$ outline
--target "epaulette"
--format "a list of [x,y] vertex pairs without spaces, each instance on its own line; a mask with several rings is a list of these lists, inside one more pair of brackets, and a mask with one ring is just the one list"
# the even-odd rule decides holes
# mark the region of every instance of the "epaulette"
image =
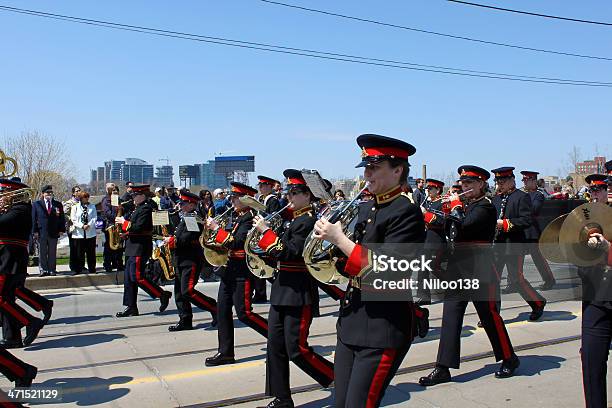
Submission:
[[410,202],[414,204],[414,200],[411,194],[404,192],[403,192],[399,194],[407,198]]

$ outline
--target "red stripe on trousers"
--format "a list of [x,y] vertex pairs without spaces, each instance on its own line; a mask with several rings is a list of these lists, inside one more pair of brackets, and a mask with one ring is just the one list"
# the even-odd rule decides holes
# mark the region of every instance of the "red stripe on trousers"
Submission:
[[391,369],[397,353],[397,349],[385,349],[374,375],[368,394],[366,404],[366,408],[373,408],[378,406],[378,402],[386,379]]
[[528,285],[524,276],[523,267],[524,260],[524,256],[518,255],[518,273],[519,283],[527,293],[528,291],[528,295],[531,301],[535,303],[536,307],[541,307],[542,303],[541,301],[537,300],[537,293]]
[[249,279],[246,278],[244,286],[244,293],[245,311],[248,318],[267,332],[268,330],[268,324],[258,315],[252,312],[251,297],[251,283]]
[[136,277],[137,283],[141,284],[140,285],[144,286],[150,290],[156,298],[160,298],[161,296],[161,291],[156,288],[146,279],[141,276],[141,272],[140,268],[141,264],[141,259],[140,255],[135,257],[136,263]]
[[490,312],[491,313],[499,341],[501,346],[504,359],[507,359],[511,357],[511,353],[509,344],[509,340],[507,337],[507,333],[504,328],[504,323],[498,310],[497,309],[497,304],[495,300],[495,288],[494,284],[490,284],[489,289],[489,299],[488,303]]
[[309,333],[309,328],[312,321],[312,312],[311,305],[307,305],[302,307],[302,314],[300,324],[298,346],[300,353],[304,359],[308,363],[328,378],[330,382],[334,380],[334,375],[333,368],[321,361],[318,357],[308,346],[307,340]]
[[206,308],[214,313],[217,313],[217,307],[209,302],[202,296],[200,294],[195,288],[196,282],[195,283],[196,265],[193,263],[188,282],[188,295],[196,300],[206,306]]
[[2,295],[3,290],[4,292],[4,287],[6,280],[6,275],[0,275],[0,308],[8,313],[21,323],[23,326],[27,326],[30,323],[28,318],[21,313],[16,309],[10,303],[6,301]]
[[31,306],[37,311],[41,311],[42,309],[42,305],[41,305],[33,299],[25,294],[22,290],[21,288],[17,288],[16,291],[16,296],[18,297]]
[[0,356],[0,364],[8,368],[16,377],[21,378],[26,375],[25,374],[25,369],[16,364],[15,362],[3,356]]

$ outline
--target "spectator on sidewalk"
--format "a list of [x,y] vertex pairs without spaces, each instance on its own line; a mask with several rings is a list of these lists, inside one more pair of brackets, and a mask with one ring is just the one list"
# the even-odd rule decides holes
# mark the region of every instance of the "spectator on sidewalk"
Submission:
[[215,209],[213,201],[211,192],[208,190],[200,190],[199,194],[200,200],[197,205],[196,211],[198,215],[204,219],[208,217],[215,217]]
[[56,275],[56,263],[57,243],[60,236],[66,232],[65,219],[62,203],[53,199],[53,189],[51,185],[45,185],[42,189],[42,198],[32,204],[32,232],[34,239],[38,239],[40,252],[39,267],[41,276]]
[[417,178],[416,181],[416,187],[412,193],[412,197],[414,201],[414,203],[420,206],[424,203],[427,197],[426,192],[424,187],[425,183],[425,180],[421,178]]
[[71,271],[75,271],[77,255],[77,251],[75,247],[75,243],[72,237],[72,233],[73,227],[70,220],[71,208],[76,204],[80,203],[78,196],[81,191],[79,185],[72,187],[71,196],[68,200],[63,203],[63,209],[66,221],[66,225],[67,233],[69,241],[69,267]]
[[224,213],[229,207],[230,204],[225,195],[225,193],[222,188],[218,188],[213,191],[214,199],[214,208],[215,214],[219,215]]
[[82,273],[86,258],[87,262],[88,270],[91,274],[96,272],[96,229],[97,211],[95,206],[89,202],[90,196],[88,192],[80,192],[80,203],[72,207],[70,217],[73,227],[74,225],[73,236],[78,256],[75,274]]

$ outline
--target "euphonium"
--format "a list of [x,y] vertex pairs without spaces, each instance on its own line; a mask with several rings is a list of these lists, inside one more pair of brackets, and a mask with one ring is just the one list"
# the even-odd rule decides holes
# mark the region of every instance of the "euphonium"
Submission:
[[[261,257],[264,253],[258,245],[263,235],[256,228],[252,228],[247,235],[244,247],[246,255],[247,266],[254,275],[260,278],[272,278],[276,269],[268,265],[265,262]],[[275,232],[278,233],[283,224],[283,219],[281,215],[284,210],[288,208],[291,204],[289,202],[288,204],[276,212],[265,216],[265,219],[269,224],[270,229]]]
[[[331,284],[343,284],[348,282],[348,278],[342,274],[337,267],[337,262],[339,258],[338,250],[336,246],[326,241],[314,237],[314,231],[309,234],[306,240],[303,252],[304,261],[308,270],[313,277],[322,283]],[[351,239],[352,232],[359,210],[359,204],[357,201],[363,192],[367,188],[367,184],[351,201],[338,201],[330,203],[326,210],[331,212],[328,219],[331,224],[340,221],[344,234]]]
[[32,188],[23,188],[15,190],[0,193],[0,199],[2,199],[2,204],[0,207],[0,212],[5,212],[9,210],[13,205],[20,203],[25,203],[30,202],[35,195],[35,190]]
[[229,256],[229,250],[216,243],[216,237],[219,230],[224,228],[233,209],[231,206],[222,214],[212,219],[220,225],[216,230],[212,231],[207,228],[204,228],[199,240],[200,244],[204,250],[204,256],[209,264],[216,267],[223,266],[227,263]]

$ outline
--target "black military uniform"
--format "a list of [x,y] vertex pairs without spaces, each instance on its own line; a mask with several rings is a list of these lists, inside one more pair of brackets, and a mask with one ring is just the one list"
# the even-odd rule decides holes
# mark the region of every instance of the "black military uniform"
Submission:
[[[375,199],[361,204],[370,210],[359,212],[354,236],[356,245],[347,260],[343,271],[352,278],[346,295],[342,300],[337,327],[338,336],[335,358],[335,374],[336,406],[342,408],[375,407],[379,405],[386,389],[406,354],[414,337],[415,316],[413,301],[367,301],[362,299],[361,276],[372,269],[371,261],[373,253],[367,244],[382,243],[390,244],[409,243],[423,243],[425,238],[425,227],[422,213],[419,207],[411,203],[407,196],[403,195],[401,186],[397,185],[387,192],[376,195]],[[385,161],[407,166],[408,157],[417,150],[411,145],[399,140],[376,135],[360,135],[356,141],[362,149],[362,161],[358,167]]]
[[[537,190],[528,192],[532,206],[532,225],[525,230],[525,242],[528,244],[526,250],[530,255],[541,277],[544,282],[539,289],[543,290],[547,290],[553,287],[556,282],[549,264],[541,253],[538,244],[541,233],[541,231],[537,220],[545,198],[542,192]],[[537,181],[538,172],[532,171],[520,171],[524,178],[531,178]]]
[[[293,219],[280,237],[269,228],[263,235],[259,244],[272,261],[273,265],[279,269],[272,286],[267,348],[266,395],[277,397],[268,405],[275,408],[284,407],[293,407],[289,379],[289,364],[290,360],[324,387],[328,387],[333,380],[333,364],[312,350],[307,341],[309,330],[313,316],[318,316],[319,297],[317,285],[307,270],[302,254],[306,239],[312,230],[317,219],[311,205],[293,211]],[[287,180],[287,186],[290,193],[299,193],[312,194],[299,170],[289,169],[283,173]]]
[[[439,197],[432,201],[429,196],[422,204],[424,211],[424,216],[426,227],[426,231],[425,248],[428,254],[428,258],[433,258],[432,268],[435,275],[440,275],[440,267],[444,252],[446,240],[444,229],[444,217],[441,216],[442,210],[442,198],[441,194],[444,186],[444,182],[434,179],[428,178],[426,187],[427,189],[436,188],[439,192]],[[423,281],[429,278],[429,273],[424,270],[420,270],[418,274],[418,280],[419,284],[417,292],[418,303],[423,304],[427,304],[431,302],[430,290],[423,288]]]
[[[586,408],[602,408],[607,407],[607,384],[606,380],[609,350],[612,343],[612,250],[608,250],[607,265],[599,265],[591,267],[579,267],[579,274],[583,282],[582,326],[581,355],[583,382]],[[606,189],[606,178],[612,183],[612,176],[595,174],[589,176],[585,179],[591,188]],[[608,162],[608,172],[612,175],[612,163]]]
[[[126,257],[123,304],[127,308],[122,312],[117,312],[116,317],[138,316],[139,312],[137,306],[137,296],[139,287],[152,297],[160,299],[160,313],[166,310],[172,293],[164,290],[144,274],[145,268],[152,253],[152,237],[153,225],[152,218],[153,206],[149,200],[146,200],[135,207],[128,220],[123,223],[123,230],[126,235],[125,253]],[[149,185],[133,185],[133,196],[144,195],[151,196]]]
[[[273,190],[272,192],[266,195],[261,194],[257,199],[266,206],[265,213],[269,215],[279,211],[282,207],[279,200]],[[258,303],[264,303],[267,301],[266,284],[267,280],[264,278],[254,277],[255,287],[254,291],[253,302]],[[258,185],[268,185],[272,188],[279,181],[266,176],[258,175]]]
[[[229,259],[227,265],[220,273],[221,278],[217,300],[218,304],[218,340],[219,344],[218,353],[214,356],[206,359],[205,364],[211,366],[234,363],[234,334],[232,306],[236,309],[237,316],[239,320],[267,338],[268,326],[266,319],[252,311],[252,294],[254,286],[254,276],[248,269],[244,247],[247,235],[251,228],[254,215],[252,209],[246,208],[232,213],[232,220],[226,224],[226,229],[219,230],[216,234],[216,242],[229,250]],[[255,195],[256,190],[249,186],[236,182],[231,182],[231,192],[232,196]]]
[[[34,341],[43,325],[42,320],[32,316],[15,303],[15,290],[22,286],[27,271],[28,257],[28,242],[32,226],[32,208],[30,203],[13,203],[0,201],[0,308],[3,318],[3,331],[13,339],[18,339],[21,344],[20,328],[26,325],[26,336],[23,342],[24,345],[29,345]],[[14,356],[6,350],[3,346],[0,350],[0,371],[11,381],[16,382],[16,386],[30,386],[37,373],[37,368],[22,361]],[[22,183],[5,179],[0,179],[0,194],[29,187]]]
[[[173,259],[175,274],[174,292],[176,305],[179,313],[179,323],[169,327],[169,331],[191,330],[193,315],[191,305],[192,303],[201,309],[210,312],[212,316],[212,326],[216,326],[217,314],[218,313],[216,300],[194,289],[198,282],[202,265],[204,261],[204,255],[199,240],[203,226],[198,223],[199,231],[188,231],[185,220],[185,214],[183,214],[168,244],[173,251]],[[200,200],[199,196],[189,192],[183,191],[180,196],[181,202],[191,202],[197,204]]]
[[[524,276],[523,269],[525,253],[525,230],[532,225],[532,207],[529,195],[521,190],[515,189],[509,193],[496,195],[492,201],[497,211],[498,220],[502,220],[503,227],[497,230],[495,241],[496,270],[501,276],[506,265],[508,273],[508,285],[502,293],[510,293],[518,291],[532,308],[529,320],[537,320],[542,316],[546,301],[531,285]],[[491,171],[495,174],[495,179],[514,178],[513,167],[502,167]]]
[[[494,266],[490,245],[493,240],[497,218],[495,208],[483,193],[481,197],[472,201],[465,205],[459,200],[450,203],[450,218],[446,221],[452,250],[449,255],[447,274],[448,279],[479,279],[479,288],[474,290],[447,290],[443,305],[442,328],[435,369],[428,376],[420,378],[419,382],[423,387],[451,381],[449,368],[459,368],[460,360],[460,343],[463,320],[468,302],[472,301],[492,346],[496,361],[504,360],[500,369],[495,375],[500,378],[510,377],[519,364],[518,358],[515,354],[503,320],[500,315],[497,304],[499,297],[499,276]],[[485,170],[476,166],[461,166],[458,170],[462,180],[469,179],[479,179],[486,182],[490,174]]]

